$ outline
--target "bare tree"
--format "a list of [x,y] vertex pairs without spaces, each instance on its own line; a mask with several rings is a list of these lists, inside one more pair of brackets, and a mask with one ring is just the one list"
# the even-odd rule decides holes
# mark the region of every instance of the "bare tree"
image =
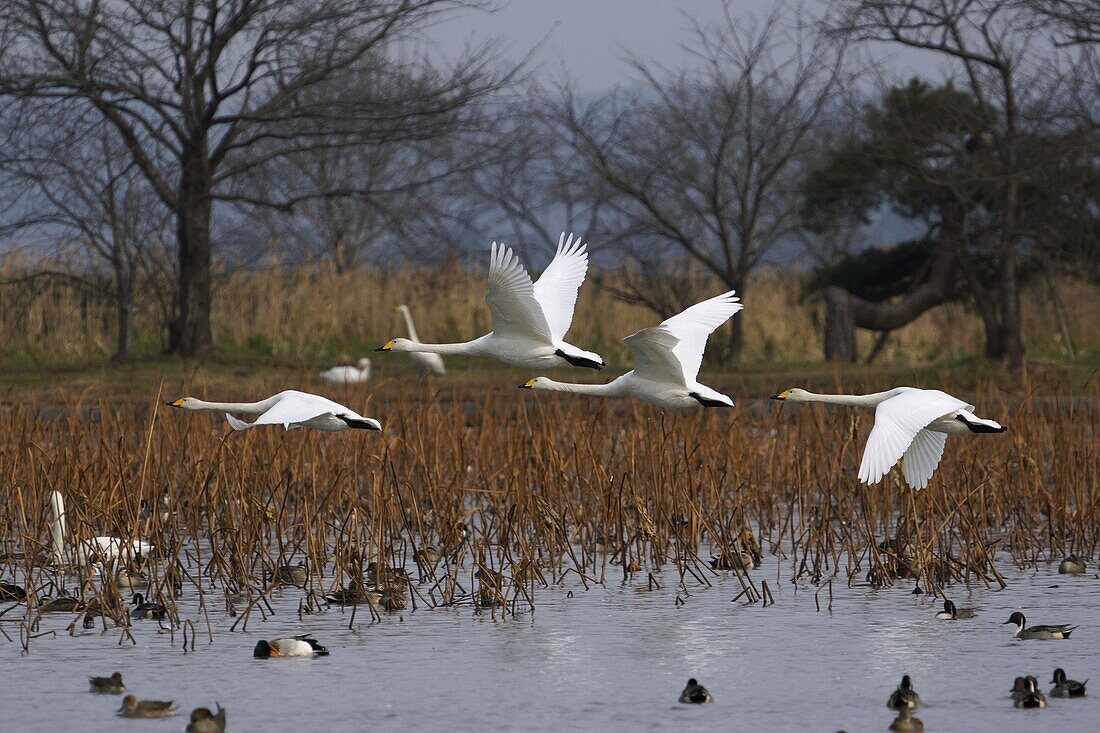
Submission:
[[1067,45],[1078,44],[1100,44],[1100,5],[1094,0],[1016,0],[1016,4],[1033,13],[1040,23],[1054,27],[1058,33],[1056,42]]
[[[192,355],[212,344],[210,321],[212,243],[210,234],[215,202],[246,200],[253,204],[287,207],[332,192],[308,192],[289,197],[253,198],[233,184],[244,174],[278,157],[319,147],[346,147],[380,139],[431,135],[442,115],[457,107],[475,102],[498,87],[502,77],[489,71],[491,55],[485,48],[475,50],[444,71],[395,55],[395,42],[413,39],[418,29],[448,10],[481,5],[477,0],[118,0],[103,2],[73,0],[10,0],[0,6],[0,37],[5,40],[0,66],[0,100],[65,99],[95,113],[112,126],[152,191],[173,214],[176,231],[179,283],[169,349]],[[332,99],[311,97],[305,92],[364,65],[415,69],[416,85],[381,85],[360,95],[347,93]]]
[[133,354],[134,312],[148,298],[150,279],[158,266],[157,258],[168,232],[169,212],[153,195],[112,128],[100,120],[88,121],[78,118],[69,105],[38,104],[7,130],[0,171],[7,179],[9,190],[20,202],[18,214],[8,218],[6,229],[52,243],[55,265],[29,275],[60,277],[102,294],[114,303],[117,316],[115,359],[127,359]]
[[1023,341],[1019,283],[1021,247],[1027,244],[1019,218],[1020,188],[1029,171],[1022,151],[1029,135],[1027,109],[1029,103],[1044,107],[1055,96],[1062,77],[1054,73],[1058,59],[1050,53],[1043,53],[1043,41],[1033,34],[1033,16],[1019,5],[991,0],[851,0],[837,4],[830,28],[844,38],[897,44],[937,54],[955,64],[956,78],[976,101],[989,125],[986,138],[993,153],[990,177],[998,183],[995,199],[982,208],[996,228],[996,236],[989,239],[987,254],[996,261],[996,285],[987,291],[980,310],[986,322],[986,354],[1016,368],[1021,365],[1026,351]]
[[[723,22],[711,27],[695,26],[693,47],[698,65],[676,74],[636,58],[632,65],[644,81],[644,90],[630,97],[618,92],[585,105],[569,94],[559,113],[569,142],[585,162],[594,188],[607,192],[599,229],[603,238],[618,244],[633,262],[637,278],[626,280],[630,297],[667,314],[687,303],[656,301],[661,294],[688,299],[692,294],[679,284],[661,289],[653,276],[677,261],[691,263],[720,278],[725,285],[744,294],[748,276],[783,242],[791,238],[798,225],[799,181],[817,150],[815,136],[833,92],[846,76],[842,47],[807,33],[797,17],[778,9],[758,27],[733,16],[727,4]],[[737,354],[742,342],[740,319],[734,319],[728,349]]]

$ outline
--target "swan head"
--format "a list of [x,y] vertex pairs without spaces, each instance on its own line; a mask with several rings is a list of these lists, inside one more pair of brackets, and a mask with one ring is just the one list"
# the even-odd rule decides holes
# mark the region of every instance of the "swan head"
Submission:
[[189,397],[183,397],[171,402],[167,402],[166,405],[183,409],[195,410],[199,409],[199,401],[197,398]]
[[804,390],[795,388],[785,390],[774,396],[770,399],[781,401],[791,401],[796,402],[805,401],[805,397],[809,394]]
[[413,351],[409,347],[413,345],[413,342],[408,339],[402,338],[395,338],[397,339],[392,339],[382,346],[375,350],[379,352],[394,351]]
[[357,365],[358,369],[362,370],[366,370],[370,368],[371,364],[371,360],[365,357],[358,360]]
[[406,313],[410,312],[409,311],[408,305],[402,304],[395,307],[393,312],[396,314]]
[[551,380],[545,377],[534,377],[518,387],[521,389],[548,389],[548,384]]

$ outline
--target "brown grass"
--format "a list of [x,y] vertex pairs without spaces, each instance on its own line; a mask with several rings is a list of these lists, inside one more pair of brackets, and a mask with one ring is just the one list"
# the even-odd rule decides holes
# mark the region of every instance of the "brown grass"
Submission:
[[[339,275],[323,265],[239,272],[220,279],[216,288],[213,318],[216,343],[226,351],[306,362],[354,356],[404,332],[404,325],[392,311],[402,301],[410,306],[423,340],[449,341],[470,339],[490,329],[489,313],[483,302],[484,274],[451,264],[437,268],[423,267],[385,271],[367,268]],[[0,287],[0,360],[56,364],[103,359],[113,351],[115,321],[111,304],[100,295],[57,282],[39,281],[34,285]],[[799,279],[796,275],[765,274],[753,279],[744,294],[746,307],[742,314],[746,338],[745,364],[802,363],[821,361],[821,304],[801,298]],[[980,354],[983,337],[980,319],[960,303],[934,310],[893,334],[879,360],[887,364],[923,364]],[[600,353],[612,364],[627,364],[630,358],[622,337],[657,320],[651,311],[619,301],[591,284],[583,289],[569,340]],[[1087,357],[1100,342],[1100,322],[1092,312],[1100,286],[1068,280],[1057,285],[1074,344]],[[1032,355],[1061,358],[1065,355],[1051,301],[1045,286],[1028,288],[1024,300],[1026,342]],[[163,320],[151,304],[136,316],[139,348],[154,354],[162,347]],[[25,270],[25,263],[10,259],[0,265],[0,280],[9,280]],[[717,282],[698,284],[699,294],[710,295],[724,289]],[[872,334],[862,333],[860,346],[864,354],[871,346]]]
[[[879,486],[861,487],[854,477],[871,419],[853,411],[740,399],[735,411],[662,411],[635,403],[516,392],[513,379],[421,380],[405,377],[329,394],[384,421],[385,433],[260,430],[232,434],[221,415],[180,413],[158,405],[168,394],[147,393],[134,402],[87,403],[80,394],[66,394],[60,414],[24,404],[0,414],[0,532],[10,550],[26,553],[4,561],[3,576],[39,595],[65,589],[85,599],[104,598],[109,613],[96,624],[113,629],[124,611],[111,582],[89,573],[58,573],[33,561],[48,543],[47,493],[56,488],[67,496],[71,532],[80,537],[108,533],[152,539],[159,551],[146,564],[153,586],[148,594],[169,604],[172,623],[207,630],[209,611],[228,609],[245,628],[250,616],[265,613],[271,571],[309,557],[312,577],[300,596],[303,609],[321,610],[323,593],[363,576],[368,563],[410,568],[410,579],[384,573],[378,583],[394,587],[411,609],[460,604],[478,613],[511,614],[532,607],[546,583],[673,585],[684,598],[732,572],[740,581],[739,603],[767,599],[766,582],[860,587],[915,582],[931,593],[958,582],[997,586],[1005,563],[1032,564],[1068,554],[1095,555],[1100,536],[1100,397],[1094,384],[1085,395],[1064,395],[1042,384],[1012,393],[988,389],[968,394],[983,413],[1011,427],[1007,434],[952,439],[929,489],[917,493],[903,486],[897,469]],[[710,568],[709,556],[731,557],[753,544],[780,558],[775,576]],[[0,615],[0,627],[18,625],[25,645],[37,630],[34,600]],[[173,515],[141,523],[138,503],[168,494]],[[174,600],[181,593],[202,596],[199,616],[180,619]],[[262,394],[258,379],[249,394],[206,393],[200,384],[185,384],[183,390],[213,399],[241,399]],[[383,616],[385,609],[361,605],[358,620]],[[179,590],[169,582],[174,572],[183,579]]]

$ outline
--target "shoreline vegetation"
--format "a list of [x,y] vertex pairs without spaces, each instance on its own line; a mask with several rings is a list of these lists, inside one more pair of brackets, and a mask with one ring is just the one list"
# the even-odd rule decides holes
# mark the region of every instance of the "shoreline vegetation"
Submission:
[[[489,312],[483,301],[484,273],[480,268],[464,268],[452,261],[443,267],[418,266],[388,270],[364,267],[339,274],[323,263],[237,272],[221,277],[213,296],[212,317],[216,346],[201,360],[223,364],[260,363],[287,366],[330,366],[334,360],[355,359],[395,336],[404,336],[404,324],[393,311],[401,302],[411,306],[422,341],[463,341],[490,330]],[[60,368],[84,369],[109,360],[115,344],[117,320],[113,302],[102,294],[58,278],[0,287],[0,377],[19,379],[20,372]],[[731,371],[783,370],[788,365],[824,365],[821,332],[824,305],[816,294],[804,294],[802,278],[795,274],[774,272],[753,278],[739,294],[747,305],[742,314],[745,344],[737,359],[723,353],[727,324],[713,336],[703,370]],[[1022,294],[1024,334],[1032,360],[1067,363],[1062,333],[1067,333],[1075,349],[1075,365],[1095,365],[1100,355],[1100,321],[1093,312],[1100,296],[1099,284],[1068,280],[1054,285],[1054,291],[1037,283]],[[900,370],[980,359],[984,337],[980,318],[963,303],[952,303],[926,313],[912,323],[889,334],[873,365]],[[612,369],[629,369],[629,352],[621,338],[662,319],[648,308],[623,302],[601,286],[582,288],[570,340],[602,354]],[[157,360],[165,347],[168,318],[165,304],[152,300],[132,313],[136,361]],[[679,287],[692,298],[701,299],[725,289],[715,278],[687,278]],[[17,282],[24,271],[12,260],[0,265],[0,281]],[[860,331],[857,345],[862,359],[874,348],[877,334]],[[596,268],[591,279],[615,285],[616,270]],[[485,368],[485,363],[456,358],[454,368]]]

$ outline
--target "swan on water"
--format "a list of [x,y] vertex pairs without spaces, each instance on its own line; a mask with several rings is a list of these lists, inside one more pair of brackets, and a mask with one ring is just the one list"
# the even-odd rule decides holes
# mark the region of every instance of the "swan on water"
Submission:
[[63,495],[55,490],[50,492],[49,499],[51,518],[51,542],[54,559],[59,565],[74,564],[82,567],[101,562],[109,566],[122,555],[129,561],[139,555],[146,556],[155,548],[152,544],[139,540],[126,541],[113,536],[99,536],[77,540],[74,553],[69,553],[64,545],[67,532],[67,519]]
[[555,256],[535,284],[511,248],[492,242],[488,290],[485,297],[492,317],[493,331],[472,341],[449,344],[429,344],[402,338],[390,340],[376,351],[490,356],[511,364],[528,368],[548,368],[569,365],[602,369],[605,361],[597,354],[583,350],[563,340],[571,324],[579,290],[588,269],[586,245],[572,235],[562,233]]
[[[408,353],[411,361],[418,366],[428,372],[437,376],[442,376],[446,374],[446,370],[442,357],[436,353],[430,353],[413,351]],[[395,309],[395,313],[401,314],[404,318],[408,334],[408,340],[415,343],[420,343],[415,326],[412,319],[410,310],[407,305],[401,304]]]
[[612,397],[634,397],[664,407],[676,408],[697,407],[733,407],[732,398],[696,381],[708,338],[712,332],[744,307],[733,290],[694,305],[656,326],[643,329],[623,339],[632,352],[636,368],[607,384],[583,384],[558,382],[542,376],[529,380],[521,388]]
[[[320,396],[293,390],[287,390],[257,402],[209,402],[191,397],[181,398],[167,404],[181,409],[194,411],[205,410],[225,411],[228,422],[234,430],[245,430],[256,426],[269,424],[282,425],[288,430],[300,427],[306,427],[332,432],[354,429],[381,431],[381,425],[377,420],[365,417],[336,402]],[[233,417],[233,412],[260,416],[252,423],[248,423]]]
[[365,383],[370,379],[371,371],[371,360],[366,357],[359,359],[356,366],[336,366],[324,371],[320,372],[320,376],[324,381],[334,384],[348,384]]
[[886,391],[864,395],[816,394],[800,389],[785,390],[771,399],[790,402],[814,402],[855,406],[875,410],[875,422],[864,451],[858,474],[860,482],[876,484],[904,457],[903,474],[909,486],[917,490],[925,488],[941,460],[947,436],[977,433],[1003,433],[1007,429],[993,420],[980,418],[973,413],[974,406],[938,390],[899,387]]

